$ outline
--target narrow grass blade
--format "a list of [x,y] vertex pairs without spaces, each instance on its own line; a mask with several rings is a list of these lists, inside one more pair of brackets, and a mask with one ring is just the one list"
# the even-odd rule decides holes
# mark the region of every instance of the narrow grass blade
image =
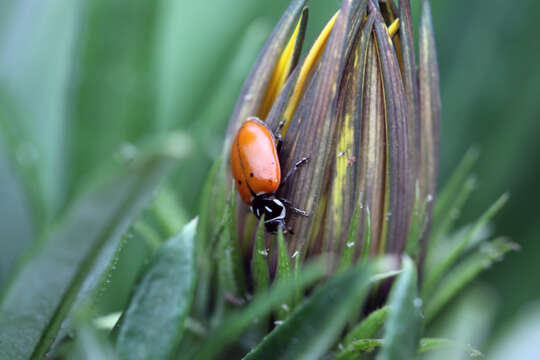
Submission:
[[266,291],[269,286],[269,278],[268,257],[269,255],[265,245],[264,231],[264,215],[260,219],[254,243],[251,265],[252,272],[255,289],[255,295],[262,291]]
[[422,286],[422,298],[428,298],[431,294],[439,280],[460,257],[478,231],[484,227],[489,221],[504,205],[509,198],[509,194],[503,194],[476,222],[450,252],[447,257],[440,262],[436,267],[426,274],[426,279]]
[[196,274],[194,241],[195,237],[196,219],[188,224],[176,235],[159,248],[154,255],[148,268],[142,275],[128,306],[125,311],[119,327],[116,348],[120,357],[124,359],[168,359],[172,355],[182,336],[186,318],[190,310],[193,298]]
[[315,290],[312,295],[299,306],[294,311],[285,322],[276,328],[254,349],[246,355],[245,360],[262,359],[292,359],[296,360],[321,358],[334,343],[349,319],[351,313],[355,312],[363,301],[369,288],[369,280],[371,271],[368,266],[360,265],[337,274]]
[[[348,234],[344,245],[342,251],[339,267],[340,270],[346,269],[352,265],[355,251],[355,246],[359,246],[362,244],[357,244],[358,224],[362,207],[363,206],[361,201],[362,197],[360,196],[358,200],[355,208],[349,225]],[[361,245],[365,247],[365,244]]]
[[362,250],[361,251],[361,256],[364,260],[368,258],[371,254],[372,229],[371,224],[371,212],[369,207],[366,207],[366,219],[365,224],[366,222],[365,238]]
[[[29,207],[26,228],[37,233],[43,230],[48,217],[46,199],[42,186],[41,171],[42,164],[37,161],[36,154],[37,150],[31,141],[31,135],[24,125],[20,112],[20,108],[16,106],[14,96],[10,95],[0,84],[0,147],[1,145],[0,155],[4,158],[1,165],[6,174],[13,172],[13,177],[21,186],[25,196],[20,202],[26,201]],[[17,254],[8,250],[10,245],[2,244],[2,248],[7,250],[2,251],[2,267],[11,267]],[[29,245],[31,238],[24,242],[22,235],[20,241],[16,246],[20,246],[17,253],[22,251],[24,245]],[[2,183],[4,191],[10,191],[6,184]],[[4,206],[9,201],[9,197],[4,196]],[[3,221],[9,221],[7,216],[3,216]],[[9,226],[1,226],[6,230]],[[11,194],[17,193],[11,189]],[[12,211],[16,211],[16,207],[14,206]],[[3,273],[7,274],[11,268]],[[6,239],[9,235],[2,238]]]
[[376,349],[382,346],[383,342],[381,339],[364,339],[360,340],[357,340],[351,343],[336,356],[333,360],[356,360],[361,358],[362,354],[367,353],[371,353]]
[[437,287],[439,290],[431,297],[426,299],[425,323],[429,323],[450,300],[455,296],[480,273],[490,267],[493,263],[502,259],[506,253],[520,249],[518,245],[501,238],[492,241],[481,246],[479,250],[469,256],[447,275],[441,279]]
[[[462,350],[468,354],[470,358],[482,358],[484,354],[468,345],[463,344],[444,338],[421,338],[417,353],[409,359],[413,359],[418,358],[418,354],[434,351],[448,349],[458,349]],[[356,360],[361,358],[362,354],[371,353],[377,348],[384,346],[383,340],[379,339],[364,339],[355,341],[350,344],[337,355],[333,360]]]
[[[278,281],[282,281],[291,278],[291,268],[290,259],[287,246],[285,242],[283,232],[279,227],[277,236],[278,250],[278,254],[277,277]],[[278,309],[276,314],[277,320],[282,320],[286,318],[292,306],[292,302],[290,299],[283,302]]]
[[221,235],[217,253],[217,259],[219,272],[221,296],[228,294],[240,298],[245,295],[245,281],[238,237],[236,217],[236,193],[234,190],[230,192],[229,200],[224,215],[224,221],[225,227]]
[[381,327],[388,317],[389,308],[390,307],[386,306],[376,310],[371,313],[347,334],[345,338],[342,343],[344,347],[346,347],[353,342],[364,339],[370,339],[375,338]]
[[285,281],[275,283],[269,290],[256,295],[253,299],[244,309],[233,311],[207,336],[205,341],[197,348],[194,349],[181,359],[209,360],[214,359],[216,355],[222,353],[226,346],[237,340],[247,328],[265,316],[292,296],[299,290],[301,291],[322,277],[325,271],[325,265],[319,262],[308,266],[298,272],[298,276]]
[[448,210],[448,212],[439,218],[437,223],[433,223],[429,245],[430,248],[437,245],[451,230],[459,217],[466,202],[476,187],[476,180],[473,176],[464,181],[463,186],[458,191],[453,199],[452,198],[451,206]]
[[471,359],[483,358],[483,354],[469,345],[463,344],[449,339],[443,338],[423,338],[420,340],[420,344],[418,352],[423,353],[430,351],[442,350],[447,349],[461,349],[468,354]]
[[454,171],[450,179],[437,196],[436,200],[433,206],[432,225],[432,236],[427,246],[431,247],[437,244],[446,233],[450,231],[462,208],[469,196],[476,186],[475,178],[470,173],[472,168],[478,158],[478,151],[473,148],[468,150],[458,166]]
[[470,176],[471,171],[479,156],[478,150],[471,148],[467,152],[440,193],[437,195],[437,199],[434,205],[433,214],[433,228],[437,229],[444,220],[451,212],[454,207],[455,209],[455,202],[466,181]]
[[184,224],[186,224],[188,220],[186,213],[179,205],[174,192],[170,186],[163,186],[157,193],[152,205],[152,210],[156,218],[165,231],[166,237],[172,236],[178,233]]
[[198,283],[196,291],[196,300],[194,304],[194,313],[201,316],[206,313],[210,302],[211,284],[211,279],[212,273],[216,265],[213,254],[217,251],[216,243],[220,232],[223,230],[224,213],[226,208],[226,202],[225,195],[227,191],[225,184],[225,171],[223,158],[219,157],[214,163],[211,169],[203,188],[199,208],[199,218],[196,236],[196,249],[198,268]]
[[416,266],[409,257],[403,257],[403,271],[393,284],[389,300],[389,312],[387,322],[385,326],[383,346],[377,360],[411,359],[415,357],[421,330],[421,316],[420,311],[421,301],[418,297],[417,290],[417,281]]
[[420,199],[420,190],[417,182],[413,212],[413,218],[411,222],[411,226],[409,232],[406,245],[406,251],[409,256],[413,259],[417,260],[420,250],[420,241],[426,228],[427,223],[426,210],[429,202],[431,202],[431,199]]

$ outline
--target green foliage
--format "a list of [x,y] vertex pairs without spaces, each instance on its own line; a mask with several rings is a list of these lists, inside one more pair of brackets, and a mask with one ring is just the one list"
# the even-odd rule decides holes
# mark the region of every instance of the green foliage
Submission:
[[388,302],[389,310],[388,319],[385,325],[384,338],[381,352],[377,358],[379,360],[388,360],[408,358],[414,358],[421,332],[421,309],[422,301],[418,296],[416,267],[413,261],[408,257],[403,257],[403,271],[398,277],[392,288]]
[[247,355],[244,359],[311,359],[320,358],[333,344],[349,319],[350,315],[364,299],[368,290],[370,270],[367,266],[354,266],[334,277],[320,287],[293,312],[284,323],[279,325],[255,348]]
[[[536,102],[538,72],[534,67],[534,56],[519,56],[511,50],[501,55],[496,42],[470,40],[497,24],[495,16],[486,17],[483,5],[471,5],[482,17],[459,13],[456,17],[473,26],[459,29],[456,56],[465,63],[474,52],[465,50],[481,43],[489,53],[479,59],[513,56],[518,64],[529,57],[531,76],[506,79],[457,66],[458,74],[447,72],[445,128],[462,121],[471,131],[442,142],[446,168],[478,133],[487,147],[478,178],[469,174],[479,154],[471,150],[435,200],[429,245],[419,285],[425,310],[423,325],[418,319],[415,266],[407,259],[384,306],[356,321],[368,284],[387,276],[369,277],[368,265],[353,265],[355,247],[344,247],[337,276],[329,273],[319,264],[305,266],[287,251],[287,239],[280,232],[268,251],[277,255],[277,268],[261,253],[267,251],[260,223],[251,260],[252,279],[247,275],[235,217],[240,207],[228,186],[224,162],[218,158],[204,187],[200,185],[212,161],[221,153],[223,130],[246,74],[284,2],[217,1],[210,12],[206,4],[167,0],[154,2],[140,0],[112,2],[101,0],[85,3],[62,0],[29,8],[25,2],[0,3],[0,158],[2,210],[22,209],[15,231],[7,231],[13,218],[1,212],[0,293],[0,358],[18,359],[41,358],[49,352],[62,358],[93,359],[135,358],[139,356],[214,359],[221,354],[265,358],[280,352],[286,358],[358,358],[363,353],[380,351],[380,359],[451,348],[472,357],[480,354],[466,344],[473,331],[461,331],[467,339],[418,338],[420,330],[432,337],[455,299],[479,274],[518,246],[506,239],[491,237],[489,222],[506,200],[505,195],[470,226],[455,228],[462,211],[470,215],[495,192],[512,185],[520,215],[516,228],[533,223],[536,212],[526,208],[536,201],[526,192],[537,177],[534,168],[518,180],[512,178],[520,167],[530,169],[530,160],[522,154],[537,144],[535,133],[515,120],[526,104]],[[495,358],[518,358],[515,351],[534,347],[535,323],[527,323],[493,352]],[[425,204],[417,198],[407,251],[416,262],[425,222]],[[493,297],[476,295],[476,305],[454,315],[475,331],[478,310],[489,308]],[[105,311],[124,311],[117,329],[95,329],[93,320]],[[194,150],[187,160],[187,137],[156,137],[150,149],[140,145],[144,137],[164,133],[176,128],[190,134]],[[112,309],[107,299],[126,298],[131,284],[126,274],[142,274],[128,305],[119,300]],[[359,255],[366,260],[371,243],[370,211],[365,208],[365,241]],[[502,88],[513,111],[502,109],[486,90]],[[356,205],[345,244],[357,236],[361,204]],[[525,96],[512,97],[494,80],[526,88]],[[336,4],[328,2],[322,11],[309,13],[319,27]],[[461,95],[464,77],[475,75],[473,98]],[[512,131],[492,133],[497,115],[506,122],[512,118]],[[507,17],[504,10],[501,24],[521,26],[531,21],[522,16]],[[464,112],[459,103],[485,103],[480,114]],[[488,189],[474,206],[464,206],[475,188]],[[183,227],[200,203],[200,222]],[[184,159],[171,178],[164,176],[179,158]],[[265,338],[270,318],[280,321]],[[448,3],[433,4],[439,12],[450,9]],[[524,3],[510,6],[533,13]],[[457,41],[442,41],[444,56],[445,46],[456,46]],[[268,19],[252,19],[266,10]],[[520,291],[531,298],[533,289]],[[521,271],[519,266],[502,275]],[[481,314],[489,320],[494,311]],[[152,252],[150,264],[142,264]],[[348,323],[351,329],[339,337]],[[384,326],[384,339],[377,338]],[[163,239],[179,234],[164,244]],[[212,46],[200,47],[203,40]],[[4,186],[10,178],[14,186]]]
[[3,345],[1,352],[7,358],[26,358],[32,355],[39,357],[46,353],[53,342],[69,328],[72,309],[82,302],[95,297],[110,265],[114,260],[116,249],[123,245],[122,236],[131,224],[132,219],[148,201],[150,196],[171,164],[171,156],[165,150],[160,153],[151,154],[136,164],[126,167],[118,174],[88,189],[72,207],[65,217],[56,227],[42,246],[37,246],[28,257],[2,296],[0,312],[0,341]]
[[[290,258],[287,246],[284,239],[283,230],[279,228],[277,238],[278,261],[277,268],[277,280],[283,280],[291,278]],[[291,309],[293,305],[291,300],[289,299],[282,304],[277,311],[276,318],[278,320],[282,320],[286,318]]]
[[265,245],[264,234],[264,214],[259,223],[253,248],[252,259],[252,263],[251,263],[255,289],[255,293],[268,289],[269,284],[268,255],[269,255]]
[[135,291],[130,302],[125,311],[119,326],[116,347],[120,358],[127,359],[167,359],[172,355],[182,336],[187,315],[191,308],[196,280],[194,243],[196,224],[195,220],[185,226],[183,230],[160,247],[154,255],[151,263],[136,286]]
[[348,333],[342,343],[343,346],[347,346],[351,343],[358,340],[374,338],[385,321],[388,316],[388,306],[383,307],[374,311],[370,314]]
[[207,336],[205,340],[193,353],[198,360],[209,359],[213,358],[223,350],[225,346],[235,341],[247,328],[255,323],[261,318],[268,314],[297,291],[304,289],[322,276],[324,271],[324,267],[322,263],[315,263],[299,272],[297,277],[284,281],[278,282],[267,291],[259,294],[245,307],[245,309],[233,311]]
[[489,268],[493,263],[501,260],[507,252],[518,249],[517,245],[503,238],[499,238],[483,244],[473,253],[469,255],[464,259],[442,279],[442,285],[438,291],[431,297],[426,305],[425,316],[425,321],[428,322],[460,291],[478,275],[482,271]]
[[[410,359],[418,357],[421,354],[434,351],[449,349],[457,349],[468,355],[468,358],[475,359],[482,358],[484,354],[468,345],[464,345],[448,339],[442,338],[422,338],[419,342],[419,346],[414,356]],[[353,360],[362,358],[362,354],[372,353],[376,349],[384,346],[384,340],[378,339],[364,339],[355,341],[350,344],[337,355],[333,360]]]
[[434,268],[428,268],[427,271],[428,275],[422,289],[423,296],[426,297],[430,295],[438,281],[459,258],[463,253],[474,237],[501,208],[508,199],[508,195],[504,194],[493,204],[457,242],[455,245],[443,259],[440,263],[434,266]]

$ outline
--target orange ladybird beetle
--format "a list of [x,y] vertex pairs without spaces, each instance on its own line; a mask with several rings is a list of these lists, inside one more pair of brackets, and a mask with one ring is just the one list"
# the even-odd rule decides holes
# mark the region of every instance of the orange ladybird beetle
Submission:
[[231,153],[231,168],[236,187],[243,201],[250,206],[250,210],[259,218],[264,214],[266,231],[275,232],[279,226],[285,229],[285,220],[288,209],[299,215],[307,216],[306,212],[293,207],[288,200],[276,197],[276,191],[284,185],[297,168],[310,159],[304,158],[296,163],[282,181],[278,153],[281,143],[281,136],[275,136],[265,123],[255,117],[249,117],[238,131],[232,144]]

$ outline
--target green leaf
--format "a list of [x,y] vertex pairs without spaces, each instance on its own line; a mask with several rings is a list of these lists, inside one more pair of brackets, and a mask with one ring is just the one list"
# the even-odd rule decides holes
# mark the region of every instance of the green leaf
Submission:
[[[339,265],[339,269],[345,269],[351,266],[354,257],[355,247],[357,243],[358,224],[362,207],[362,197],[360,196],[357,202],[352,216],[346,241],[344,245]],[[369,219],[369,212],[365,218]],[[367,247],[364,243],[363,250]]]
[[464,185],[467,178],[469,178],[471,171],[478,158],[479,154],[477,150],[471,147],[467,152],[456,169],[453,173],[450,179],[446,184],[441,192],[437,196],[433,212],[433,228],[437,229],[447,216],[451,214],[453,208],[455,208],[457,199],[462,191]]
[[50,235],[45,243],[35,249],[19,272],[15,274],[10,285],[3,294],[0,305],[0,328],[1,358],[24,359],[33,356],[40,357],[46,353],[58,333],[67,333],[71,327],[72,307],[84,301],[94,297],[121,243],[122,234],[128,229],[135,216],[146,203],[165,173],[169,169],[172,159],[181,157],[181,152],[185,152],[185,143],[175,143],[176,152],[171,148],[172,144],[167,141],[161,141],[161,150],[140,158],[128,168],[124,168],[121,173],[88,189],[65,214],[68,214]]
[[175,197],[175,194],[170,186],[162,186],[158,192],[152,204],[152,209],[155,216],[165,230],[166,236],[169,237],[178,233],[188,219],[184,211],[179,205]]
[[301,291],[323,276],[325,269],[324,263],[318,262],[307,266],[298,272],[298,276],[284,281],[280,281],[274,284],[268,291],[259,293],[253,299],[244,309],[233,311],[206,337],[206,341],[202,343],[200,347],[193,350],[190,355],[182,357],[188,359],[207,360],[214,359],[216,355],[221,353],[226,346],[238,339],[247,328],[268,314],[287,299],[288,299],[298,291]]
[[[429,331],[434,337],[451,339],[456,342],[462,344],[470,344],[476,348],[488,342],[493,329],[495,315],[497,314],[496,293],[491,289],[480,284],[470,287],[446,306],[445,311],[441,313],[439,317],[429,325]],[[442,360],[464,359],[463,350],[458,348],[449,348],[444,351],[442,351],[425,356],[425,359]]]
[[193,298],[196,274],[194,244],[195,232],[197,220],[193,220],[188,224],[176,235],[159,248],[154,255],[151,263],[136,286],[135,291],[125,312],[119,327],[116,347],[120,357],[127,359],[168,359],[180,341]]
[[459,217],[462,209],[472,192],[476,187],[476,180],[474,177],[470,177],[465,181],[463,185],[459,190],[452,202],[451,207],[447,213],[438,220],[438,222],[434,223],[432,229],[432,236],[429,244],[430,248],[436,246],[448,233],[452,228],[456,221]]
[[437,287],[437,290],[432,297],[426,299],[425,322],[429,323],[449,301],[478,275],[478,274],[487,269],[495,262],[501,260],[504,255],[510,251],[519,249],[518,245],[501,238],[485,244],[477,251],[469,256],[447,275],[441,280]]
[[361,358],[361,354],[366,353],[372,352],[378,347],[382,346],[383,342],[381,339],[364,339],[360,340],[357,340],[351,343],[336,356],[333,360],[356,360]]
[[482,358],[483,354],[469,345],[462,344],[458,342],[449,339],[441,338],[423,338],[420,340],[420,344],[418,352],[423,353],[430,351],[448,349],[461,349],[466,352],[472,358]]
[[435,268],[427,272],[426,279],[422,286],[422,297],[427,298],[430,296],[438,281],[459,258],[475,236],[503,206],[509,198],[509,194],[503,194],[475,223],[450,252],[447,257],[441,260]]
[[107,339],[102,337],[100,333],[88,322],[84,322],[77,326],[77,335],[72,350],[67,358],[75,360],[113,360],[118,358],[112,346]]
[[[73,71],[73,60],[80,28],[81,3],[68,0],[42,3],[28,7],[25,3],[15,2],[7,9],[6,20],[2,28],[2,40],[0,44],[0,58],[4,59],[0,68],[0,77],[12,92],[14,103],[21,110],[17,116],[8,117],[6,121],[19,122],[23,137],[19,139],[24,146],[23,150],[31,157],[32,166],[37,170],[37,177],[33,180],[39,189],[33,193],[43,196],[38,201],[45,206],[42,213],[34,214],[45,221],[51,220],[65,202],[66,170],[66,151],[67,143],[65,134],[68,127],[68,103],[72,86],[70,75]],[[54,41],[44,41],[44,39],[54,39]]]
[[231,190],[224,216],[224,230],[221,234],[217,256],[220,284],[220,291],[222,297],[228,294],[238,297],[243,297],[245,293],[245,284],[242,260],[238,238],[236,215],[236,192]]
[[291,274],[289,255],[287,245],[285,242],[282,228],[279,228],[277,233],[278,253],[278,257],[277,276],[278,280],[281,280],[290,278]]
[[[417,353],[419,354],[432,351],[447,349],[460,349],[468,353],[471,358],[478,358],[483,357],[483,354],[469,345],[465,345],[445,338],[421,338]],[[336,356],[333,360],[356,360],[360,358],[363,353],[368,353],[373,351],[379,347],[384,346],[383,340],[379,339],[364,339],[360,340],[357,340],[351,343]],[[417,358],[416,355],[411,358],[407,358],[403,357],[402,359],[410,359]]]
[[334,343],[353,313],[360,307],[369,288],[369,281],[371,270],[367,265],[358,265],[335,275],[324,284],[316,288],[312,295],[293,311],[286,321],[273,330],[256,348],[246,355],[245,359],[316,359],[321,357]]
[[361,255],[363,259],[367,259],[370,256],[371,252],[371,241],[372,237],[371,218],[371,212],[369,207],[366,207],[366,224],[365,237],[364,244],[363,246]]
[[[0,282],[0,292],[9,278],[10,274],[14,273],[18,258],[23,252],[36,238],[35,234],[36,230],[28,195],[22,182],[20,175],[15,173],[13,167],[9,164],[4,152],[2,140],[0,138],[0,197],[2,200],[0,203],[0,228],[2,232],[0,239]],[[0,124],[0,134],[2,131]]]
[[[45,195],[41,186],[41,164],[37,160],[36,147],[30,140],[29,132],[25,127],[20,112],[15,103],[15,99],[5,90],[3,84],[0,84],[0,154],[1,158],[0,163],[2,176],[0,179],[3,192],[2,196],[4,200],[2,205],[9,209],[6,214],[1,216],[0,226],[7,231],[16,224],[15,219],[9,219],[23,211],[27,214],[21,214],[17,217],[16,222],[25,222],[16,228],[20,228],[21,234],[13,234],[20,239],[16,242],[7,241],[11,234],[5,234],[2,238],[8,244],[0,244],[3,250],[1,256],[8,258],[1,261],[2,266],[11,266],[18,254],[37,236],[33,234],[25,234],[31,232],[38,233],[43,230],[47,216],[46,211]],[[1,272],[7,275],[10,269]],[[18,210],[24,205],[25,209]]]
[[227,206],[225,196],[227,189],[225,185],[225,170],[223,158],[219,157],[214,163],[203,187],[199,209],[199,218],[196,236],[196,249],[198,268],[199,269],[196,299],[194,306],[195,314],[201,316],[206,313],[210,301],[212,281],[211,277],[216,264],[213,254],[216,250],[215,244],[224,225],[224,213]]
[[421,316],[420,311],[421,301],[417,296],[417,280],[416,267],[413,261],[408,257],[403,257],[403,271],[393,284],[389,299],[389,312],[384,334],[384,341],[381,353],[377,356],[377,360],[410,359],[415,357],[421,330]]
[[358,340],[374,338],[377,334],[382,325],[387,318],[389,310],[388,306],[384,307],[376,310],[371,313],[354,328],[348,333],[342,343],[346,347],[351,343]]
[[406,245],[406,252],[412,259],[416,259],[419,253],[420,241],[424,232],[426,224],[426,208],[428,204],[431,200],[425,199],[420,199],[420,191],[418,181],[416,185],[414,208],[413,206],[413,218],[411,222],[411,227],[410,227]]
[[[143,137],[156,132],[156,98],[155,44],[155,28],[157,24],[156,11],[160,3],[137,0],[119,0],[114,2],[99,0],[90,2],[80,2],[82,16],[76,25],[80,32],[74,43],[75,53],[72,61],[75,65],[69,73],[69,108],[65,111],[69,115],[65,133],[67,145],[66,167],[69,171],[68,196],[76,196],[85,182],[89,172],[97,168],[115,152],[130,152]],[[122,34],[119,38],[111,37],[112,33]],[[55,22],[62,23],[61,18],[57,18]],[[74,3],[68,0],[68,4]]]
[[[291,268],[288,250],[287,245],[285,242],[282,228],[279,227],[277,236],[278,250],[277,280],[283,280],[291,278]],[[276,316],[277,320],[282,320],[287,317],[292,306],[292,301],[290,299],[283,302],[278,309]]]
[[255,243],[253,248],[252,259],[252,263],[251,265],[256,294],[260,292],[268,289],[269,285],[268,252],[265,245],[264,232],[264,214],[263,217],[260,219],[255,239]]

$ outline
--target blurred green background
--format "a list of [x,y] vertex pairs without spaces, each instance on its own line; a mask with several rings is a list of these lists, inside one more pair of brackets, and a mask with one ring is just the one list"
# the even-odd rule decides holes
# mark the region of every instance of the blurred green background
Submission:
[[[174,129],[183,130],[193,137],[195,145],[190,159],[179,166],[168,182],[178,194],[186,219],[195,215],[202,182],[213,160],[220,152],[224,128],[244,78],[260,47],[289,1],[216,0],[209,2],[177,0],[3,0],[0,6],[0,290],[15,269],[17,262],[31,244],[39,241],[102,164],[124,152],[137,150],[131,146],[154,134]],[[482,154],[475,170],[479,185],[463,216],[463,222],[471,221],[505,191],[511,192],[511,200],[496,219],[496,231],[517,241],[523,248],[486,273],[481,280],[489,289],[495,308],[495,337],[514,321],[514,315],[540,297],[539,267],[540,259],[540,191],[535,185],[539,174],[540,94],[540,44],[533,35],[537,29],[535,14],[540,13],[540,3],[535,0],[446,1],[434,0],[432,4],[440,67],[443,110],[440,183],[444,182],[469,147],[476,146]],[[124,302],[137,270],[150,251],[144,243],[134,238],[123,251],[119,268],[102,300],[103,312],[118,309]],[[312,0],[310,4],[309,43],[339,5],[339,1]],[[412,1],[417,13],[419,1]]]

